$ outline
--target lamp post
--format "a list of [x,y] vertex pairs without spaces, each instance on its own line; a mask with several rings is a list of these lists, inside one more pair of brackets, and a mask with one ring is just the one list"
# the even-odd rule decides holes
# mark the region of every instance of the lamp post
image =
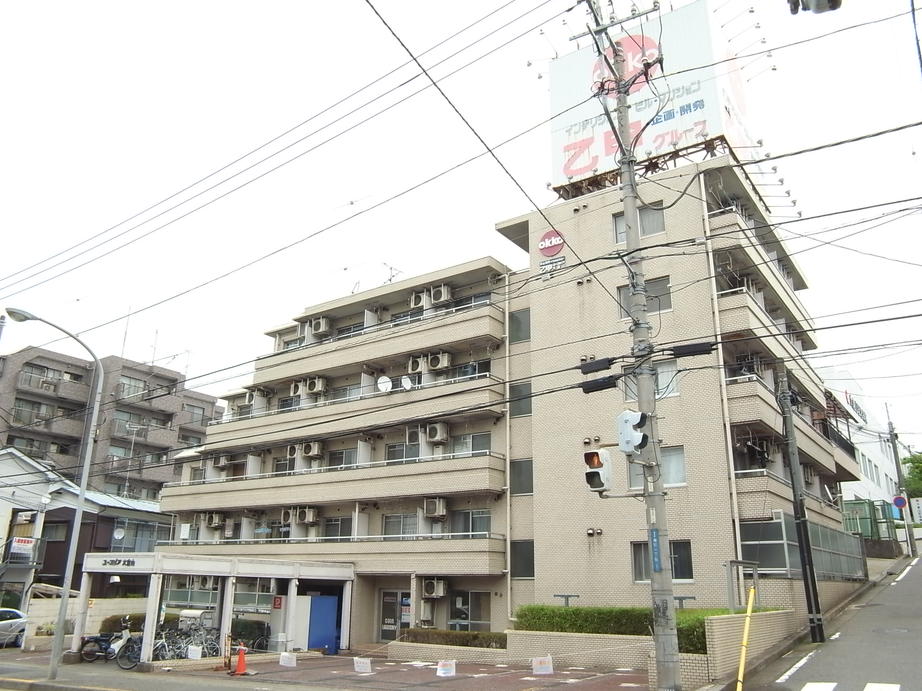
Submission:
[[53,644],[48,676],[48,680],[55,680],[63,653],[65,628],[72,575],[76,560],[90,466],[92,458],[103,383],[103,373],[101,363],[93,351],[76,335],[57,325],[23,310],[7,308],[6,313],[17,323],[31,320],[42,322],[60,331],[76,341],[88,352],[94,361],[96,386],[90,393],[91,414],[89,423],[84,429],[82,442],[83,456],[78,498],[75,509],[64,574],[61,602],[55,626]]

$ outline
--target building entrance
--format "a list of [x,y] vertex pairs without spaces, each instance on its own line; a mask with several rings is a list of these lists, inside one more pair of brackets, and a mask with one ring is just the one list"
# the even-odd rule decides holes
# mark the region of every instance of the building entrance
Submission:
[[410,628],[410,591],[402,591],[386,590],[381,592],[380,633],[380,640],[385,641],[396,640],[401,629]]

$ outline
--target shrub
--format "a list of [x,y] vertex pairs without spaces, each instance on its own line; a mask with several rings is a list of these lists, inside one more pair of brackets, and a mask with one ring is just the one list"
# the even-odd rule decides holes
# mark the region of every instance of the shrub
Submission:
[[[516,630],[603,634],[636,635],[651,635],[653,628],[652,611],[648,608],[563,607],[543,605],[529,605],[518,608]],[[717,614],[727,614],[728,610],[705,610],[683,609],[676,610],[679,651],[690,653],[706,653],[705,617]]]
[[440,629],[424,628],[410,628],[403,631],[401,639],[406,642],[470,647],[489,648],[497,649],[506,647],[506,634],[495,632],[469,631],[452,631]]
[[[129,617],[131,630],[137,632],[143,629],[145,623],[146,617],[145,613],[132,613],[111,615],[103,619],[100,625],[100,632],[121,632],[121,621],[123,617]],[[177,628],[179,618],[177,613],[166,613],[161,629],[173,629]]]
[[258,620],[242,619],[233,619],[231,625],[231,635],[234,640],[242,640],[251,642],[260,637],[269,635],[269,627],[267,623]]

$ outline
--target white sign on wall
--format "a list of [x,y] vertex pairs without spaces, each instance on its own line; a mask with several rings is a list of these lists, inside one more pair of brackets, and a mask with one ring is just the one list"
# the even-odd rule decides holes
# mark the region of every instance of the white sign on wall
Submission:
[[[738,109],[740,94],[738,75],[733,66],[721,68],[737,79],[720,78],[714,67],[682,71],[716,62],[715,37],[706,0],[700,0],[663,15],[648,15],[645,21],[627,23],[622,34],[617,27],[610,29],[611,38],[620,43],[624,52],[626,78],[643,71],[643,59],[653,60],[663,54],[666,79],[658,66],[651,69],[652,83],[662,95],[669,94],[669,101],[657,116],[659,101],[642,76],[635,84],[628,97],[631,135],[636,137],[648,120],[654,119],[635,144],[635,153],[639,160],[681,148],[720,134],[735,142],[743,133],[742,115]],[[598,98],[591,98],[598,84],[613,78],[606,64],[597,54],[593,44],[551,62],[551,114],[566,112],[552,121],[552,185],[557,186],[616,169],[619,145]],[[608,95],[608,106],[615,120],[616,94]],[[722,56],[728,49],[722,40]]]

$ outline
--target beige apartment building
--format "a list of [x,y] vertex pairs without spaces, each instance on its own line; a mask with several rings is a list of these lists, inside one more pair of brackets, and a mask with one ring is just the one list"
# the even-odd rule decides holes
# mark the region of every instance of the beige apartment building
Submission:
[[[627,288],[620,190],[607,187],[544,210],[556,233],[537,211],[498,224],[496,230],[529,254],[529,269],[514,272],[488,257],[309,307],[286,325],[269,331],[273,351],[257,359],[252,384],[229,397],[226,417],[209,425],[202,454],[163,490],[162,509],[178,515],[172,540],[158,549],[169,553],[345,563],[354,566],[354,582],[302,582],[299,591],[338,596],[349,613],[352,644],[393,640],[403,627],[420,625],[463,630],[504,630],[524,603],[562,604],[561,595],[574,595],[570,605],[645,605],[650,602],[649,556],[639,474],[625,461],[615,498],[602,500],[585,486],[583,452],[617,442],[615,417],[635,404],[630,376],[618,388],[587,395],[578,388],[581,362],[619,356],[613,374],[629,364],[630,324],[621,307]],[[775,391],[775,362],[783,362],[798,398],[795,425],[824,603],[843,584],[864,576],[858,540],[843,532],[836,485],[859,476],[854,454],[836,432],[821,381],[800,354],[816,347],[809,317],[795,294],[806,282],[772,225],[756,186],[730,153],[659,172],[640,183],[645,264],[655,336],[661,471],[666,475],[675,594],[700,607],[727,606],[727,561],[756,560],[772,604],[803,606],[788,470],[782,458],[783,422]],[[713,342],[720,333],[720,344],[711,354],[676,358],[671,348],[682,343]],[[245,585],[269,596],[283,587],[265,579]],[[697,174],[685,196],[678,193]]]

